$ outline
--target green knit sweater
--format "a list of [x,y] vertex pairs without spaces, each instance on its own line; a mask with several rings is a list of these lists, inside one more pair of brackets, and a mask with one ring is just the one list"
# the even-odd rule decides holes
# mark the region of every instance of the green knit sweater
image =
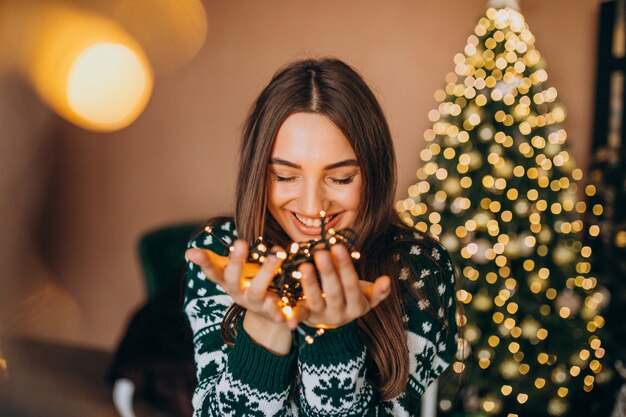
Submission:
[[[239,324],[234,347],[228,348],[221,338],[220,326],[227,309],[234,301],[221,287],[210,282],[195,264],[188,261],[184,308],[193,332],[198,383],[193,399],[194,417],[206,416],[412,416],[416,411],[418,401],[425,390],[448,366],[456,352],[457,331],[453,267],[446,251],[442,246],[429,244],[416,233],[415,244],[407,247],[407,255],[413,266],[403,268],[398,276],[403,292],[410,375],[405,392],[390,401],[382,401],[368,379],[368,373],[375,372],[373,361],[367,360],[368,352],[360,338],[356,321],[326,332],[312,343],[301,348],[293,347],[290,353],[284,356],[275,355],[254,343]],[[189,243],[189,247],[209,249],[221,255],[227,255],[227,251],[211,235],[203,233]],[[224,221],[212,228],[227,243],[233,242],[237,236],[233,221]],[[420,287],[435,289],[426,300],[417,300],[408,295],[408,282]],[[441,321],[449,323],[449,331],[444,331]],[[295,395],[289,395],[294,383]],[[413,273],[416,280],[406,280]]]

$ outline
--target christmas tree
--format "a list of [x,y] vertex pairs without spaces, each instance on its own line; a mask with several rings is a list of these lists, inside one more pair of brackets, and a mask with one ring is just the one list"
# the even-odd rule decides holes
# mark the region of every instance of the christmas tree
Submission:
[[[406,224],[438,237],[451,253],[459,270],[458,300],[464,307],[456,319],[463,332],[451,374],[462,374],[462,396],[448,397],[443,393],[438,405],[443,412],[464,411],[465,415],[522,416],[559,416],[568,414],[572,395],[593,390],[595,384],[608,377],[602,363],[605,351],[597,331],[605,325],[600,311],[606,299],[590,269],[591,248],[579,241],[585,227],[580,217],[587,211],[586,203],[577,200],[578,183],[583,176],[567,149],[567,134],[561,125],[565,118],[565,110],[557,101],[557,90],[547,85],[548,76],[541,55],[534,47],[534,38],[521,14],[510,8],[489,8],[467,40],[464,52],[454,56],[455,70],[447,75],[445,88],[434,92],[439,106],[427,115],[433,124],[423,135],[428,144],[419,155],[424,163],[417,171],[417,182],[408,188],[408,198],[398,202],[397,208]],[[458,383],[444,384],[458,392]]]

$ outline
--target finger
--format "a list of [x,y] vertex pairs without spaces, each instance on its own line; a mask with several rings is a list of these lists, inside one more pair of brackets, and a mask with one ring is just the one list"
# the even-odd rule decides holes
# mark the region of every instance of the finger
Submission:
[[346,313],[353,317],[360,317],[368,310],[368,301],[364,296],[359,283],[359,278],[346,247],[340,243],[330,248],[334,263],[339,274],[345,299]]
[[248,246],[246,242],[238,239],[234,243],[229,258],[229,262],[224,270],[224,279],[227,286],[230,291],[236,293],[241,293],[243,288],[241,280],[243,265],[248,253]]
[[292,308],[290,314],[286,315],[288,327],[293,330],[296,329],[299,324],[305,320],[307,320],[310,315],[310,310],[306,306],[299,302],[295,307]]
[[299,266],[299,271],[303,274],[301,281],[306,304],[310,311],[318,313],[325,309],[326,305],[322,295],[322,291],[317,278],[315,269],[311,263],[305,263]]
[[316,265],[320,274],[322,289],[325,295],[326,306],[334,310],[342,310],[345,306],[344,296],[342,286],[333,263],[329,252],[325,250],[318,250],[314,256]]
[[190,261],[199,266],[201,270],[208,279],[213,282],[219,285],[223,285],[223,274],[221,270],[217,268],[211,263],[209,255],[207,250],[195,248],[190,248],[185,253],[185,257]]
[[267,290],[276,273],[277,269],[286,257],[286,253],[279,247],[271,248],[276,254],[269,255],[261,268],[255,277],[251,281],[246,293],[247,299],[252,303],[261,303],[264,299],[267,293]]
[[276,322],[285,322],[285,317],[278,305],[278,301],[277,297],[273,296],[269,296],[264,298],[262,302],[262,310],[268,317]]
[[363,293],[368,300],[370,308],[374,308],[381,302],[389,296],[391,287],[391,280],[389,276],[383,275],[376,279],[377,280],[373,283],[361,281],[361,284],[363,289]]

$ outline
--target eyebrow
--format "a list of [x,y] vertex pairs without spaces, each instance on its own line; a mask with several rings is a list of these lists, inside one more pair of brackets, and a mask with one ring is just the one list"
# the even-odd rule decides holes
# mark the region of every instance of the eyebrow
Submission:
[[[354,159],[349,159],[330,164],[323,168],[324,172],[325,171],[347,166],[358,166],[358,161]],[[275,165],[280,165],[289,167],[297,169],[303,169],[300,165],[289,161],[277,158],[272,158],[269,163]]]

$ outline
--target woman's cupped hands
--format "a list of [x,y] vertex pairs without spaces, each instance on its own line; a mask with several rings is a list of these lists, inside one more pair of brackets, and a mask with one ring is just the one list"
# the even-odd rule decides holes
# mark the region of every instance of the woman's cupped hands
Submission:
[[186,252],[186,258],[200,267],[207,279],[220,286],[239,305],[246,309],[277,323],[283,322],[293,330],[302,322],[310,327],[327,329],[340,327],[366,314],[387,298],[390,292],[391,282],[389,277],[384,275],[371,282],[360,279],[347,248],[341,244],[334,245],[328,250],[316,250],[314,254],[315,267],[310,263],[304,263],[299,266],[299,270],[302,274],[301,283],[304,296],[292,309],[281,308],[281,301],[276,293],[268,290],[277,269],[286,257],[286,253],[281,247],[275,247],[252,279],[245,278],[243,273],[248,253],[248,244],[242,240],[236,240],[232,248],[228,263],[222,267],[213,262],[207,250],[193,248]]

